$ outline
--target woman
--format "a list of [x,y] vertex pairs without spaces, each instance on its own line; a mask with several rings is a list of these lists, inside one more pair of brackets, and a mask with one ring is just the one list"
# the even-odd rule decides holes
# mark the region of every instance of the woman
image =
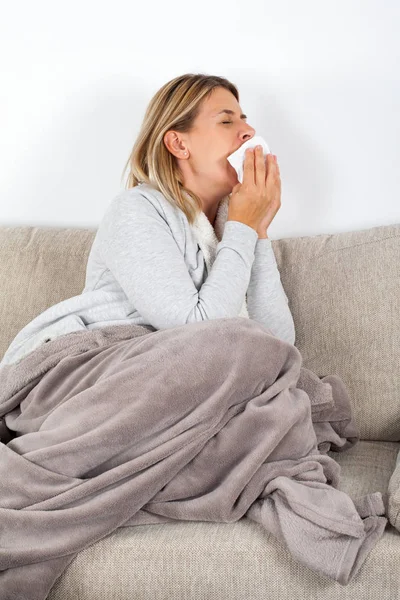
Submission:
[[[152,99],[130,159],[129,188],[113,200],[96,234],[87,267],[86,287],[81,294],[47,309],[18,334],[1,363],[0,412],[11,439],[0,442],[0,598],[21,597],[44,600],[53,583],[79,551],[122,526],[185,520],[233,522],[247,515],[286,543],[298,561],[346,586],[382,534],[386,523],[381,494],[369,494],[356,504],[338,488],[338,463],[318,450],[319,441],[339,451],[355,443],[358,434],[351,417],[342,425],[351,405],[345,391],[333,377],[322,382],[301,366],[302,358],[293,341],[292,321],[266,230],[280,204],[279,169],[271,162],[266,166],[262,153],[247,157],[241,186],[226,158],[255,133],[241,114],[236,87],[223,78],[188,74],[167,83]],[[210,272],[192,227],[200,213],[215,226],[222,200],[231,192],[227,217]],[[313,423],[311,405],[330,406],[330,421]],[[237,318],[247,291],[250,319]],[[218,112],[231,111],[229,120]]]
[[[44,311],[21,330],[7,349],[0,366],[13,363],[44,343],[71,332],[121,324],[148,325],[158,330],[211,319],[243,316],[263,324],[276,336],[294,345],[295,339],[294,324],[267,229],[280,206],[281,185],[278,166],[269,154],[268,168],[260,150],[247,158],[247,179],[254,184],[238,184],[236,173],[226,158],[255,134],[255,130],[246,122],[238,101],[238,91],[232,83],[220,77],[188,74],[177,78],[163,86],[150,102],[140,131],[128,162],[130,166],[127,191],[122,192],[111,202],[99,226],[88,258],[85,286],[81,294],[60,302]],[[213,227],[219,205],[220,211],[215,235]],[[224,108],[234,113],[227,117]]]

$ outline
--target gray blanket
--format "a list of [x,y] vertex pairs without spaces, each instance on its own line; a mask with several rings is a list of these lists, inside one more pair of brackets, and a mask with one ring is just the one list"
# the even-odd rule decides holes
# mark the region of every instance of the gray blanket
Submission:
[[3,419],[0,448],[0,600],[44,600],[55,582],[78,552],[123,526],[191,520],[230,523],[246,517],[258,523],[284,543],[299,563],[330,579],[347,586],[386,529],[385,506],[380,491],[354,500],[338,489],[340,466],[325,452],[347,450],[359,440],[345,385],[335,374],[320,378],[302,366],[302,356],[296,347],[273,336],[268,329],[254,321],[237,317],[200,322],[160,331],[148,326],[122,325],[67,334],[42,345],[20,361],[0,369],[0,415]]

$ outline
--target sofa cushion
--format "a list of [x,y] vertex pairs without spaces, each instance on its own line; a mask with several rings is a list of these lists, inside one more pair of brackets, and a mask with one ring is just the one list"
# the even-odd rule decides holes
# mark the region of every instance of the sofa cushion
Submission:
[[24,326],[49,307],[65,299],[81,293],[85,286],[86,266],[89,253],[96,233],[88,229],[52,227],[9,227],[1,226],[0,231],[0,284],[2,292],[0,296],[0,355],[3,356],[9,345],[16,335]]
[[[332,374],[338,375],[348,388],[361,439],[395,441],[400,441],[400,412],[399,408],[400,386],[399,368],[400,358],[400,224],[349,232],[273,240],[272,244],[283,286],[288,297],[296,331],[296,346],[303,356],[303,365],[320,377]],[[31,320],[50,306],[80,293],[84,287],[87,260],[96,230],[72,228],[16,227],[0,227],[0,316],[1,325],[0,352],[2,356],[17,333]]]
[[303,365],[321,377],[330,374],[338,375],[344,382],[349,392],[361,439],[372,440],[400,441],[400,372],[400,223],[358,231],[284,239],[272,243],[281,277],[295,324],[296,336],[295,344],[303,356]]
[[[56,582],[48,596],[48,600],[130,600],[137,598],[143,600],[179,600],[196,599],[241,600],[263,600],[270,598],[295,600],[364,600],[369,597],[390,600],[399,597],[400,533],[388,523],[382,537],[369,555],[352,581],[346,586],[322,576],[298,563],[291,555],[284,545],[257,523],[244,518],[234,523],[183,522],[122,527],[83,550],[76,556]],[[380,490],[385,495],[400,445],[398,443],[362,441],[343,453],[328,452],[342,466],[340,488],[354,498]]]

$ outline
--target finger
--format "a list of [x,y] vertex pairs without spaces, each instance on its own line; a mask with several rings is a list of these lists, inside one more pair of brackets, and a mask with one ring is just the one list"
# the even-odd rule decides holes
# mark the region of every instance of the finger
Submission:
[[243,183],[255,183],[254,160],[254,153],[252,148],[247,148],[245,152],[244,166],[243,171]]
[[271,162],[276,171],[280,172],[279,171],[279,166],[277,161],[277,157],[274,155],[272,155],[272,157]]
[[271,169],[273,170],[275,166],[275,162],[271,153],[270,153],[266,155],[266,161],[267,167],[266,172],[266,176],[268,176],[268,174],[271,170]]
[[266,169],[264,157],[263,152],[263,147],[257,148],[256,146],[255,151],[255,160],[256,164],[255,175],[255,184],[265,183],[266,173]]

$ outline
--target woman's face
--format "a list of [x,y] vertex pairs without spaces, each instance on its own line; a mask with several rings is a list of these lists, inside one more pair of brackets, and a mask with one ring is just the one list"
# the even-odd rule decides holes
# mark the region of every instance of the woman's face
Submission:
[[239,183],[235,169],[228,162],[227,157],[237,150],[240,146],[255,135],[255,129],[248,124],[239,104],[233,94],[224,88],[220,87],[215,89],[203,103],[199,114],[190,133],[182,133],[171,131],[167,132],[165,139],[168,147],[177,158],[178,163],[183,175],[185,186],[197,193],[208,201],[217,200],[231,193],[233,187]]

